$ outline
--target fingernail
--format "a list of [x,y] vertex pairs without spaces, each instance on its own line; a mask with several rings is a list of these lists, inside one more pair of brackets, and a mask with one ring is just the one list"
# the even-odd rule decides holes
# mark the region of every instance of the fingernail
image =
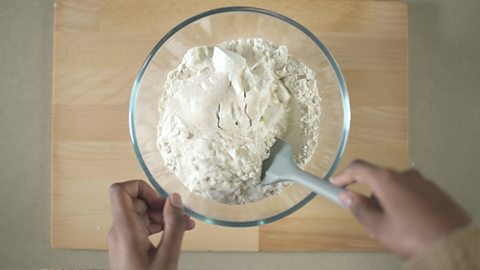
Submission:
[[194,228],[196,225],[195,221],[193,219],[189,219],[189,224],[190,222],[189,226],[192,228]]
[[172,193],[170,196],[170,198],[172,205],[176,207],[177,208],[182,208],[183,206],[181,196],[177,193]]
[[331,177],[329,180],[330,183],[335,183],[336,181],[336,177]]
[[351,204],[352,200],[349,193],[348,192],[344,192],[340,194],[340,201],[344,207],[345,207],[349,208]]

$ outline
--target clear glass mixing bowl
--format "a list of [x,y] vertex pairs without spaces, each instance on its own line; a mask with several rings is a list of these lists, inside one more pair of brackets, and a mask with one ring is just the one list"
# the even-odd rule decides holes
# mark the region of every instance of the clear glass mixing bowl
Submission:
[[151,51],[137,75],[132,91],[129,112],[130,133],[136,155],[148,179],[163,197],[175,191],[181,194],[188,214],[205,222],[219,225],[239,227],[262,225],[282,218],[299,209],[316,195],[312,192],[296,184],[291,185],[278,196],[274,196],[252,203],[241,205],[228,205],[198,196],[190,192],[174,174],[163,164],[163,160],[156,146],[157,125],[159,118],[157,107],[160,99],[164,92],[163,87],[167,73],[178,66],[187,50],[195,46],[213,45],[240,38],[260,37],[272,42],[276,46],[287,45],[290,56],[302,62],[315,71],[321,100],[321,119],[317,146],[313,157],[306,170],[321,177],[327,178],[332,175],[343,153],[347,139],[350,121],[350,111],[347,90],[341,71],[328,49],[307,29],[298,23],[287,17],[267,10],[249,7],[227,7],[208,11],[190,18],[176,26],[162,38]]

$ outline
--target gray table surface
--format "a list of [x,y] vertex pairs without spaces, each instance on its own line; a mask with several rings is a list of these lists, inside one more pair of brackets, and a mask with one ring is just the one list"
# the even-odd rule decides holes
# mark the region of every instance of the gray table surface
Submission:
[[[63,250],[50,248],[50,158],[53,14],[53,0],[0,0],[0,241],[0,268],[108,268],[107,252],[103,251]],[[480,216],[480,95],[480,15],[480,0],[409,0],[409,103],[409,119],[410,157],[412,164],[438,183],[463,205],[477,220]],[[402,261],[389,253],[361,252],[279,253],[187,252],[181,255],[180,269],[399,269]]]

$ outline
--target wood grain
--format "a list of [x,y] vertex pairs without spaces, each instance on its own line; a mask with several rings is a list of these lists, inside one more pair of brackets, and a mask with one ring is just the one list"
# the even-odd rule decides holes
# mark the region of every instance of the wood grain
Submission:
[[[256,6],[283,13],[304,25],[320,38],[333,53],[343,72],[348,86],[352,110],[351,133],[341,168],[354,158],[361,158],[384,165],[399,168],[408,167],[407,110],[407,9],[404,3],[393,1],[258,1],[180,1],[76,0],[57,0],[55,14],[53,100],[52,181],[51,223],[52,227],[52,246],[59,248],[106,249],[106,235],[111,222],[108,198],[108,186],[114,182],[127,179],[145,178],[135,158],[128,133],[128,103],[133,80],[147,54],[159,38],[181,21],[195,14],[216,7],[232,5]],[[297,212],[277,222],[260,227],[241,229],[220,227],[198,222],[198,228],[186,235],[183,249],[188,250],[220,250],[265,251],[372,250],[381,248],[377,243],[369,239],[359,224],[346,212],[320,198],[316,198]]]

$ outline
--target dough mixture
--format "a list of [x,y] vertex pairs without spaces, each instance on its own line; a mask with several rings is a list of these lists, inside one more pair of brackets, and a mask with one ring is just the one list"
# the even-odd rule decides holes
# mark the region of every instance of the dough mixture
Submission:
[[265,40],[257,38],[235,40],[210,47],[193,47],[186,53],[180,65],[168,74],[164,88],[165,92],[159,104],[160,119],[158,125],[157,146],[167,167],[174,172],[191,192],[227,204],[242,204],[256,201],[279,193],[290,183],[286,182],[263,186],[259,185],[263,159],[269,158],[269,151],[276,137],[284,138],[292,147],[296,164],[303,168],[310,160],[316,145],[319,125],[320,103],[314,72],[305,65],[289,57],[286,45],[277,47]]

